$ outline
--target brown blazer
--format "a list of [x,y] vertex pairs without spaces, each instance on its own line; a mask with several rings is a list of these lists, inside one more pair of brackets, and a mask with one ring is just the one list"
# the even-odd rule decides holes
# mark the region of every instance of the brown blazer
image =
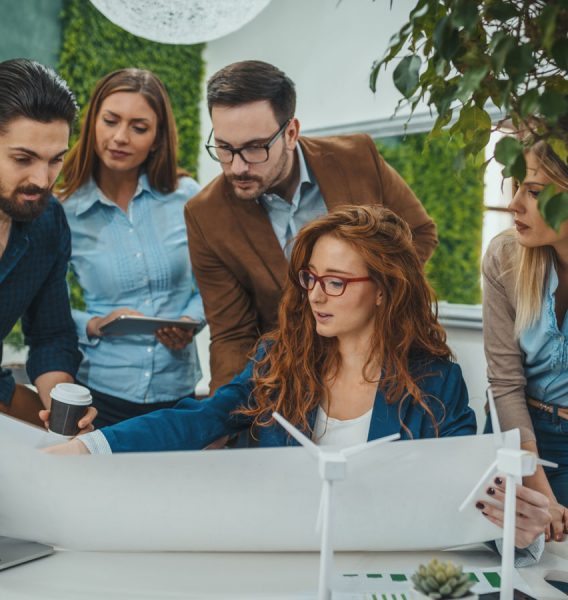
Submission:
[[[192,265],[203,299],[206,317],[211,329],[210,363],[212,376],[210,392],[226,383],[242,370],[253,347],[259,336],[277,326],[277,310],[287,274],[288,263],[276,237],[267,214],[261,204],[256,201],[238,200],[233,195],[221,174],[186,204],[185,213]],[[406,220],[412,229],[419,255],[424,262],[430,257],[437,244],[436,228],[417,198],[398,174],[379,155],[371,138],[365,134],[324,138],[300,138],[300,144],[306,160],[317,182],[328,209],[347,204],[381,204],[390,208]]]

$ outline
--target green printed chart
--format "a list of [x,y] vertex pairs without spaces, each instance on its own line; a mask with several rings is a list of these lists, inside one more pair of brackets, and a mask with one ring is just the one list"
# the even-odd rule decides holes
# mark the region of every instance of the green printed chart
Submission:
[[[409,590],[412,586],[411,576],[414,571],[391,572],[343,573],[337,586],[337,593],[334,589],[333,600],[411,600]],[[499,589],[501,580],[499,568],[475,569],[464,567],[464,571],[469,574],[470,578],[475,581],[475,586],[471,589],[478,594],[489,593]],[[523,580],[515,572],[514,577],[514,584],[516,588],[530,592]]]

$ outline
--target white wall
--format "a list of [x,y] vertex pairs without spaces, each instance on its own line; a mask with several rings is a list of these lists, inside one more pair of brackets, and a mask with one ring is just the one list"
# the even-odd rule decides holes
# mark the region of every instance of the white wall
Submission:
[[[344,124],[390,118],[400,96],[392,83],[391,75],[383,72],[379,79],[380,88],[375,96],[367,85],[373,60],[383,56],[391,35],[400,28],[414,4],[415,0],[396,0],[391,11],[387,0],[272,0],[268,7],[255,19],[240,30],[221,39],[208,43],[204,55],[206,63],[206,79],[221,68],[235,61],[250,59],[263,60],[279,67],[295,82],[298,96],[297,115],[304,130],[324,129]],[[200,181],[204,185],[221,171],[202,148],[199,167]],[[202,139],[207,140],[211,125],[205,102],[202,102]]]

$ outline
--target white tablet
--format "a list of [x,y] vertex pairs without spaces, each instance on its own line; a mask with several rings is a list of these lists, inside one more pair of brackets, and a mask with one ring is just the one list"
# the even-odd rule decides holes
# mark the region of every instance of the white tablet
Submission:
[[201,324],[197,321],[192,321],[177,319],[166,319],[157,317],[153,317],[130,315],[122,315],[103,326],[100,330],[103,335],[117,336],[130,335],[153,335],[158,329],[166,327],[177,327],[186,330],[192,330],[197,328]]

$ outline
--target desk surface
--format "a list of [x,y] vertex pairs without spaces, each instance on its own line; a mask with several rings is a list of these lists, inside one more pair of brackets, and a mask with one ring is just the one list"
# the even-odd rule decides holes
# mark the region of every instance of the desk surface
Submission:
[[[111,600],[240,599],[254,600],[315,598],[319,560],[318,553],[142,553],[138,554],[75,552],[58,551],[54,555],[0,573],[0,600]],[[340,553],[336,555],[335,566],[336,573],[412,569],[436,555],[478,568],[499,566],[499,557],[487,550],[444,553]],[[523,577],[534,591],[539,600],[556,600],[567,597],[544,582],[543,578],[552,572],[564,571],[568,581],[568,549],[558,544],[546,552],[540,564],[520,571]]]

